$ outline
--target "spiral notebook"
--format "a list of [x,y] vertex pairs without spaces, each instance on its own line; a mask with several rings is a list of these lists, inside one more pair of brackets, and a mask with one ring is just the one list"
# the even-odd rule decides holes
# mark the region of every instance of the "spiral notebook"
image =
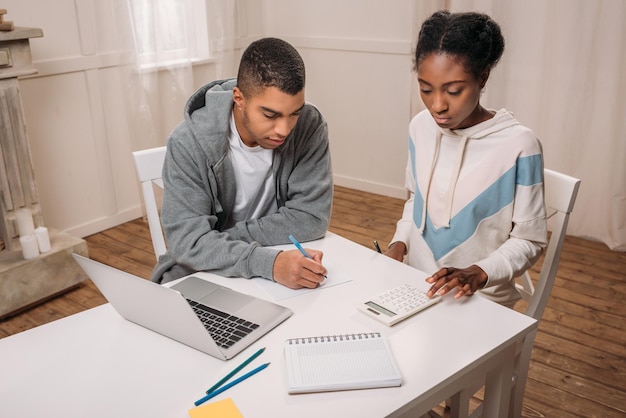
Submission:
[[285,352],[287,371],[288,390],[289,394],[401,386],[402,377],[386,338],[379,333],[360,333],[354,334],[289,339],[285,341]]

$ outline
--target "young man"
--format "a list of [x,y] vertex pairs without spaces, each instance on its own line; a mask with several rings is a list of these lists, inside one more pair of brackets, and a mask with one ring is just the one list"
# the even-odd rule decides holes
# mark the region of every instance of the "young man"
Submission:
[[167,153],[163,170],[164,193],[161,217],[168,246],[167,253],[160,258],[152,274],[152,281],[164,283],[197,271],[208,271],[228,277],[265,277],[292,288],[313,288],[323,281],[326,270],[322,263],[322,252],[309,249],[310,258],[305,257],[298,250],[280,251],[263,247],[288,243],[292,233],[298,240],[307,241],[323,237],[329,225],[333,188],[327,126],[322,114],[312,105],[305,103],[305,68],[301,57],[291,45],[279,39],[265,38],[252,43],[242,55],[237,78],[212,82],[198,90],[189,100],[185,109],[185,119],[171,134],[167,143]]

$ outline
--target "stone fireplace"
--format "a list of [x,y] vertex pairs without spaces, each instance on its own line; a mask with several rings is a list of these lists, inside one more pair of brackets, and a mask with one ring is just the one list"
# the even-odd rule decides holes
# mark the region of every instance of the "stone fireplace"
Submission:
[[[32,65],[29,39],[43,36],[42,30],[37,28],[14,27],[0,32],[0,247],[0,319],[10,315],[70,288],[86,278],[84,273],[71,257],[72,251],[87,256],[88,252],[85,241],[57,230],[45,228],[36,184],[19,87],[18,77],[36,73]],[[34,227],[44,231],[49,239],[49,246],[39,246],[41,253],[35,248],[35,254],[25,257],[26,247],[23,251],[18,223],[25,220]]]

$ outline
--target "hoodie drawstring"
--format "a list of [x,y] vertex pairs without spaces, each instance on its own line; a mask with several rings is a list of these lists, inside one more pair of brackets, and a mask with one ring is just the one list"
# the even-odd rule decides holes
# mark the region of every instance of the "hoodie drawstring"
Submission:
[[456,157],[454,166],[447,193],[446,204],[446,222],[443,226],[449,228],[452,214],[452,206],[455,190],[459,175],[468,138],[465,134],[461,139],[459,144],[458,144]]
[[420,225],[418,229],[419,234],[423,234],[424,229],[426,221],[426,217],[428,198],[429,197],[431,184],[440,148],[442,134],[441,130],[437,130],[435,141],[435,149],[433,157],[431,162],[431,166],[429,172],[429,176],[427,180],[427,185],[425,193],[423,200],[423,205]]
[[[452,173],[447,191],[445,210],[446,212],[445,222],[441,227],[449,228],[452,215],[452,207],[456,186],[460,172],[468,139],[468,135],[463,135],[457,147],[457,151]],[[438,129],[435,140],[435,150],[429,173],[429,176],[426,191],[423,201],[422,218],[418,230],[422,235],[425,227],[427,208],[431,185],[441,145],[442,131]]]

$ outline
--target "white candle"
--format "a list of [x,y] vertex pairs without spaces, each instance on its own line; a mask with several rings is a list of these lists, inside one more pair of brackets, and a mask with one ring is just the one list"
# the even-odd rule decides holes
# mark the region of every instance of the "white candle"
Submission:
[[20,237],[34,234],[34,226],[32,214],[31,210],[27,208],[23,208],[15,211],[15,216],[17,225],[18,233]]
[[41,253],[45,253],[51,250],[51,245],[48,230],[45,226],[41,226],[35,229],[35,234],[37,241],[40,254]]
[[23,258],[27,260],[35,258],[39,255],[39,251],[36,237],[33,235],[26,235],[19,238],[22,249]]

